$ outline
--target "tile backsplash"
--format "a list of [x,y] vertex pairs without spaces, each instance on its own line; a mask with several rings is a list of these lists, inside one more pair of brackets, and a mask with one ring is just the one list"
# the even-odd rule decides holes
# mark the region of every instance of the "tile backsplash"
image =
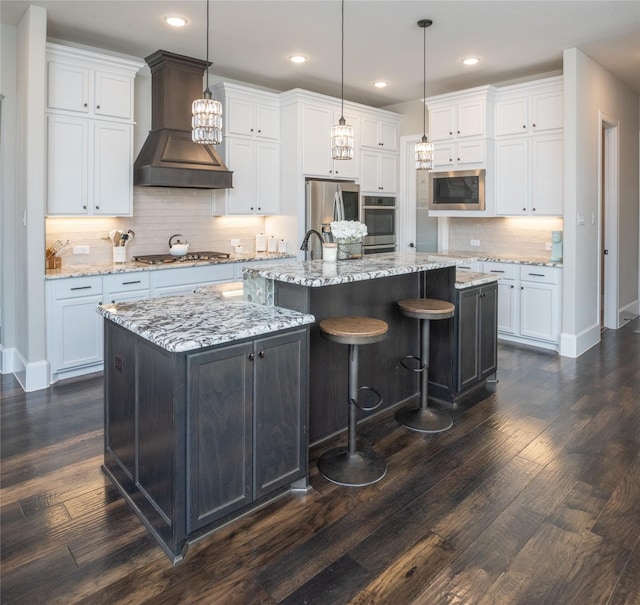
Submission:
[[[112,230],[133,230],[136,234],[134,239],[127,247],[127,257],[130,261],[134,255],[168,253],[168,241],[171,235],[179,233],[190,243],[190,250],[213,250],[232,253],[231,238],[238,238],[246,253],[255,250],[255,235],[265,230],[265,219],[261,216],[228,216],[212,217],[212,190],[135,187],[134,191],[133,216],[116,218],[47,218],[46,223],[46,244],[50,245],[57,240],[69,241],[67,248],[60,254],[64,265],[91,263],[110,263],[112,259],[112,245],[107,233]],[[72,248],[79,245],[90,246],[90,254],[72,255]]]
[[[455,250],[468,251],[476,253],[483,252],[497,255],[550,256],[551,252],[544,246],[551,241],[551,231],[563,231],[563,219],[559,217],[505,217],[503,218],[450,218],[448,222],[449,226],[449,250]],[[480,246],[470,246],[470,240],[479,240]]]

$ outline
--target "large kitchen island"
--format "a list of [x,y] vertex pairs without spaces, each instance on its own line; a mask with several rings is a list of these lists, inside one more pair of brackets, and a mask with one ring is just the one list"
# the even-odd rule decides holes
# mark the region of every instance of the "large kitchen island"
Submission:
[[[400,358],[418,352],[418,325],[398,314],[397,300],[428,295],[461,304],[454,263],[418,254],[388,254],[334,263],[318,261],[272,264],[245,270],[242,299],[206,289],[196,294],[99,307],[105,319],[105,471],[174,563],[182,561],[189,543],[291,489],[306,489],[308,482],[308,446],[342,430],[346,425],[346,348],[320,338],[317,323],[326,316],[366,315],[382,319],[390,325],[386,341],[362,348],[360,381],[382,392],[385,407],[401,404],[417,396],[417,377],[400,365]],[[479,289],[465,315],[473,316],[472,323],[458,318],[442,321],[432,337],[432,382],[442,400],[454,402],[458,394],[481,383],[489,372],[495,372],[495,313],[493,309],[493,362],[461,389],[459,377],[468,363],[458,354],[468,346],[458,347],[459,338],[473,338],[478,345],[482,290],[496,287],[480,278],[464,283],[466,293]]]

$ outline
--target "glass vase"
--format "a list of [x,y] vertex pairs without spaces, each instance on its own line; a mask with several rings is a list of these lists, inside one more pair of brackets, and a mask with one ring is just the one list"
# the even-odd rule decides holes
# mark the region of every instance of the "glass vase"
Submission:
[[361,237],[356,239],[337,239],[338,248],[337,249],[337,260],[343,260],[363,258],[363,241]]

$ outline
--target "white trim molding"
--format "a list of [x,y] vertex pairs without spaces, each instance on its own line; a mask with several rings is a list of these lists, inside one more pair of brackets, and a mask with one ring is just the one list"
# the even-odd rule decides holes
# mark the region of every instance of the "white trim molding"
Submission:
[[597,323],[577,334],[561,333],[560,346],[559,355],[568,357],[576,358],[600,342],[600,325]]

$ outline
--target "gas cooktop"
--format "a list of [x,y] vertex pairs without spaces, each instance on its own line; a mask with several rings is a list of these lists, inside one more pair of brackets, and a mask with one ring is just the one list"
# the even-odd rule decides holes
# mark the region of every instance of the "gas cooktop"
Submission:
[[150,264],[157,264],[181,262],[191,262],[199,260],[209,260],[226,258],[230,258],[230,253],[219,252],[215,251],[203,251],[201,252],[190,252],[182,256],[174,256],[170,254],[162,254],[150,255],[134,256],[134,260],[141,263]]

